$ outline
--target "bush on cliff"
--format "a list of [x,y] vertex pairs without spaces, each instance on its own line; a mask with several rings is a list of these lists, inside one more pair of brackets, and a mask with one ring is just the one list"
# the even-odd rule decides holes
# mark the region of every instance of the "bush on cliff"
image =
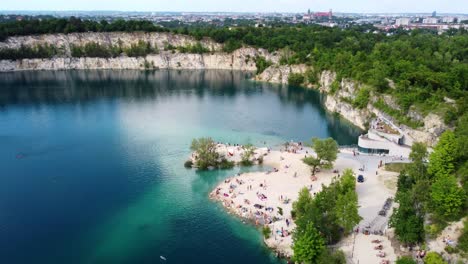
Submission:
[[256,74],[260,74],[267,68],[272,65],[272,62],[268,60],[266,60],[266,58],[262,56],[256,56],[255,59],[256,67],[257,69]]
[[288,77],[288,84],[292,86],[299,86],[303,84],[305,79],[304,75],[300,73],[290,73]]
[[15,60],[22,59],[47,58],[51,58],[59,54],[59,49],[52,45],[46,44],[42,45],[38,45],[31,47],[23,46],[19,46],[21,47],[17,49],[11,48],[6,48],[0,49],[0,60]]

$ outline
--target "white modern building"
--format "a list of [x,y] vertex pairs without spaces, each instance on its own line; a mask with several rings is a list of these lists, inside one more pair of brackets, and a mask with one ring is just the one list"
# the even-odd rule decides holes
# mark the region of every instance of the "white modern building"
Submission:
[[390,122],[382,118],[378,118],[372,122],[371,126],[367,134],[361,135],[358,139],[358,151],[362,153],[371,154],[378,154],[408,158],[411,151],[411,147],[404,144],[405,140],[404,135],[401,130]]
[[427,17],[429,18],[424,18],[422,23],[425,24],[437,24],[439,21],[439,19],[434,17]]
[[455,17],[443,17],[442,20],[443,23],[455,23]]
[[397,20],[396,18],[395,25],[398,26],[407,26],[409,25],[411,21],[410,22],[410,18],[398,18]]

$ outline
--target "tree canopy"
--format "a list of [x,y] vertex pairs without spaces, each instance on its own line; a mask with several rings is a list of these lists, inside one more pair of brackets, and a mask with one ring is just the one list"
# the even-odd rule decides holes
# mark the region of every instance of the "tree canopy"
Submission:
[[218,163],[219,155],[216,149],[216,143],[210,138],[200,138],[198,139],[193,139],[191,146],[191,150],[195,152],[197,157],[195,160],[195,166],[203,170],[209,168],[210,166],[217,167]]
[[337,155],[339,151],[337,142],[331,138],[321,139],[317,138],[313,138],[311,146],[315,151],[316,157],[310,156],[304,158],[303,161],[307,164],[312,167],[312,174],[315,174],[316,168],[319,167],[329,169],[333,167],[333,162],[337,159]]

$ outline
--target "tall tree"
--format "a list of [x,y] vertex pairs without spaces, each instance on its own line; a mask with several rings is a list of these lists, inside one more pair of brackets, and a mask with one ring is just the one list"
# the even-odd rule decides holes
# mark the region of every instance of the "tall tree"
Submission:
[[410,193],[405,192],[399,194],[397,200],[399,207],[395,209],[390,219],[391,226],[395,228],[395,233],[399,241],[403,242],[405,244],[414,244],[423,240],[424,234],[423,217],[419,216],[413,206],[413,202]]
[[313,137],[311,147],[315,150],[316,157],[309,156],[303,159],[305,163],[312,167],[312,174],[314,175],[317,167],[321,167],[324,168],[329,169],[333,167],[333,162],[337,159],[337,155],[339,151],[337,142],[331,138],[324,139],[314,138]]
[[305,230],[301,232],[295,232],[293,235],[293,239],[294,243],[293,247],[294,255],[294,260],[299,263],[303,263],[312,264],[316,263],[319,257],[325,249],[324,242],[323,238],[322,238],[312,222],[309,222]]
[[454,132],[450,131],[445,131],[441,136],[438,143],[434,148],[434,152],[430,155],[429,160],[428,172],[433,175],[437,178],[448,176],[454,172],[455,167],[455,163],[458,158],[459,152],[458,144],[457,143]]
[[336,215],[337,219],[337,223],[344,229],[344,231],[348,233],[352,231],[354,227],[362,220],[358,213],[358,198],[356,193],[353,189],[353,191],[349,191],[344,194],[340,194],[337,199],[334,211]]
[[456,178],[451,175],[450,176],[442,177],[437,178],[435,182],[431,185],[431,207],[436,215],[444,219],[450,220],[460,215],[465,204],[466,196],[463,189],[459,187]]
[[219,154],[216,150],[216,143],[210,138],[201,138],[197,139],[193,139],[191,146],[191,150],[196,152],[197,157],[195,165],[200,169],[206,169],[211,166],[217,166],[218,162]]

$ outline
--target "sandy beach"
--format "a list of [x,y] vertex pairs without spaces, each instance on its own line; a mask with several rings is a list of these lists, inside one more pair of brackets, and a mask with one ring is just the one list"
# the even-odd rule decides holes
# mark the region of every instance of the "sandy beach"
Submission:
[[[291,233],[295,227],[291,214],[293,202],[297,200],[299,191],[304,187],[308,188],[312,196],[321,191],[322,185],[328,185],[345,169],[350,168],[357,174],[362,174],[365,178],[365,183],[357,183],[357,189],[359,201],[359,213],[363,219],[359,225],[360,230],[367,228],[372,233],[378,230],[386,231],[389,213],[385,217],[378,215],[386,199],[393,196],[395,190],[389,186],[388,181],[397,175],[382,175],[383,171],[378,168],[380,161],[384,162],[389,161],[390,157],[356,155],[350,150],[341,149],[333,169],[320,171],[312,179],[310,167],[302,162],[302,158],[313,153],[313,150],[296,144],[293,151],[277,150],[270,150],[266,148],[260,148],[255,150],[255,158],[262,156],[264,165],[273,168],[269,171],[245,173],[228,178],[219,184],[210,194],[211,198],[221,202],[228,211],[260,227],[268,225],[272,231],[271,237],[264,240],[268,247],[272,248],[281,255],[288,257],[293,255]],[[349,236],[336,246],[342,249],[346,254],[349,261],[364,263],[379,263],[384,259],[392,262],[396,260],[395,251],[391,248],[390,243],[386,236],[381,234],[373,235],[366,235],[361,232]],[[232,147],[219,144],[218,151],[222,154],[227,154],[228,160],[239,161],[243,151],[242,147]],[[373,248],[376,245],[370,242],[375,239],[381,240],[385,257],[379,257]],[[363,171],[358,169],[365,167]]]

